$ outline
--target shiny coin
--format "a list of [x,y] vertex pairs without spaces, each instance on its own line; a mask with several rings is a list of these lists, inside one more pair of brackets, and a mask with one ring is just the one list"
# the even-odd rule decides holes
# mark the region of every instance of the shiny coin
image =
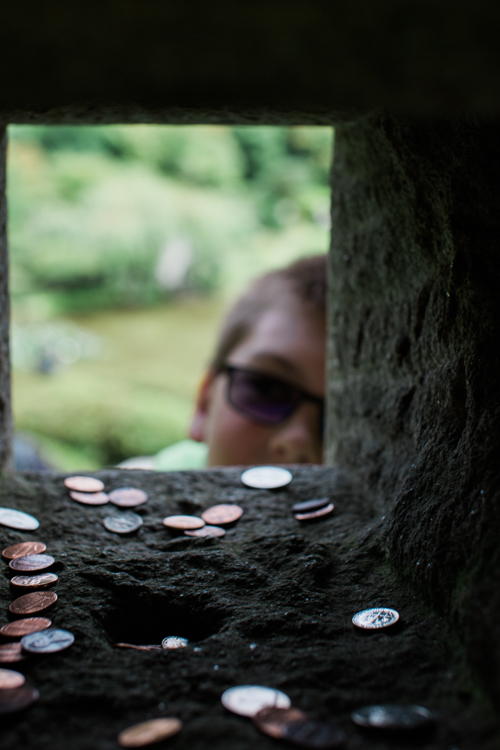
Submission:
[[33,688],[21,687],[16,689],[0,691],[0,714],[7,714],[21,710],[33,704],[39,697],[39,691]]
[[241,478],[242,483],[249,487],[259,489],[274,489],[283,487],[289,484],[293,478],[291,472],[284,468],[269,466],[253,467],[247,470],[242,473]]
[[372,630],[389,627],[395,624],[399,619],[399,613],[395,610],[387,608],[373,608],[358,612],[352,617],[352,622],[356,627],[364,629]]
[[230,688],[223,693],[221,697],[221,701],[225,708],[241,716],[253,717],[264,708],[268,707],[283,708],[290,708],[291,702],[288,696],[279,690],[267,687],[252,685],[244,685]]
[[319,750],[324,750],[340,748],[344,746],[346,739],[345,735],[337,726],[324,722],[312,721],[307,720],[295,721],[283,724],[281,731],[281,737],[292,743],[305,748],[313,748]]
[[243,509],[237,505],[233,504],[219,504],[204,511],[201,515],[202,519],[208,524],[217,525],[225,525],[230,524],[238,520],[243,515]]
[[58,597],[54,592],[38,591],[24,595],[14,600],[9,607],[9,611],[13,614],[20,615],[31,614],[40,611],[49,607],[55,603]]
[[414,705],[407,706],[393,705],[372,705],[354,711],[351,715],[353,722],[359,726],[385,730],[395,730],[395,731],[420,729],[428,725],[434,721],[432,713],[426,708]]
[[204,527],[206,522],[202,519],[194,516],[184,515],[173,515],[175,516],[170,516],[163,519],[163,524],[167,527],[176,530],[192,530]]
[[170,636],[163,639],[161,644],[163,649],[173,649],[184,648],[188,646],[188,641],[186,638],[175,636]]
[[29,555],[35,555],[43,553],[46,549],[46,544],[39,542],[22,542],[8,547],[1,552],[4,559],[10,560]]
[[278,739],[282,737],[281,730],[284,723],[295,721],[304,720],[307,718],[305,713],[298,709],[293,707],[287,709],[281,708],[268,707],[261,710],[253,717],[253,721],[258,728],[264,733],[274,738]]
[[28,576],[13,576],[10,582],[11,586],[22,588],[46,588],[56,583],[58,579],[57,575],[53,573],[43,573],[38,575]]
[[134,488],[118,488],[109,493],[109,501],[119,507],[134,507],[142,504],[146,502],[148,498],[147,493],[142,490]]
[[192,530],[188,530],[184,531],[184,535],[191,537],[223,537],[226,533],[225,529],[215,526],[208,525],[198,529]]
[[36,571],[45,569],[50,567],[54,564],[55,560],[52,556],[44,554],[36,554],[16,558],[10,561],[9,566],[12,570],[21,571]]
[[315,511],[304,513],[295,513],[296,520],[303,521],[307,521],[316,519],[327,515],[331,513],[334,509],[334,505],[331,503],[322,508]]
[[34,633],[24,636],[21,640],[21,645],[24,651],[36,654],[42,654],[59,652],[71,646],[75,640],[74,636],[71,632],[61,629],[52,628]]
[[21,643],[9,643],[4,645],[0,646],[0,663],[10,663],[22,661],[27,657],[22,653]]
[[153,719],[130,727],[122,731],[118,736],[118,743],[123,747],[131,748],[144,746],[162,741],[175,735],[181,731],[183,724],[178,718],[163,718]]
[[26,513],[16,510],[2,507],[0,510],[0,524],[17,530],[24,530],[28,531],[35,530],[40,526],[39,521],[34,517]]
[[162,650],[162,647],[159,645],[140,645],[124,643],[121,642],[114,644],[116,648],[117,647],[131,649],[141,651]]
[[25,682],[25,677],[19,672],[7,669],[0,669],[0,690],[9,689],[14,689],[23,686]]
[[107,504],[109,501],[109,497],[106,493],[102,492],[89,493],[74,491],[70,491],[70,497],[76,501],[82,504],[87,505],[91,505],[95,506]]
[[132,512],[128,512],[118,515],[104,517],[103,524],[108,531],[120,534],[128,534],[134,532],[142,526],[143,520],[141,516]]
[[92,477],[82,476],[71,476],[73,477],[68,477],[64,480],[64,484],[68,489],[86,493],[95,493],[104,490],[104,483],[100,480]]
[[0,628],[0,634],[4,636],[14,638],[23,636],[31,633],[40,631],[50,627],[52,623],[49,618],[41,617],[31,617],[9,623]]
[[324,507],[329,504],[329,500],[328,496],[323,498],[315,499],[299,502],[292,506],[292,512],[297,513],[305,513],[315,511],[320,509]]

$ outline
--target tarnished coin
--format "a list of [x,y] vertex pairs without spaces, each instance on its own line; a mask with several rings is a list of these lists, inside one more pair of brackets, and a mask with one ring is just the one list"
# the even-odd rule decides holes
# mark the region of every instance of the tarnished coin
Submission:
[[115,647],[125,648],[130,649],[141,651],[162,650],[162,645],[139,645],[120,642],[115,644],[114,643]]
[[28,707],[38,700],[39,696],[39,691],[33,688],[22,687],[14,689],[0,691],[0,714],[6,714],[18,711]]
[[207,525],[199,529],[191,530],[185,530],[184,535],[191,537],[223,537],[226,533],[225,529],[215,526]]
[[352,712],[351,717],[354,723],[363,727],[386,730],[393,730],[397,731],[421,729],[431,724],[434,720],[432,713],[426,708],[414,705],[405,706],[397,705],[370,705]]
[[305,513],[295,513],[296,520],[303,521],[307,521],[316,519],[327,515],[331,513],[334,509],[334,505],[331,503],[317,510]]
[[276,689],[254,685],[244,685],[230,688],[223,693],[221,697],[221,701],[224,707],[236,714],[248,717],[253,717],[264,708],[268,707],[283,708],[290,708],[291,702],[288,696],[284,693]]
[[399,613],[395,610],[387,608],[373,608],[360,611],[352,617],[352,622],[357,628],[372,630],[389,627],[395,624],[399,619]]
[[328,505],[330,501],[328,497],[313,499],[305,501],[300,502],[293,505],[291,509],[293,513],[306,513],[315,511]]
[[142,526],[143,520],[141,516],[132,512],[126,512],[121,514],[112,516],[108,516],[104,518],[103,523],[104,527],[109,531],[119,534],[128,534],[134,532]]
[[144,746],[162,741],[175,735],[181,731],[183,725],[181,721],[176,718],[167,717],[150,720],[130,727],[122,731],[118,736],[118,743],[123,747],[131,748]]
[[128,487],[126,488],[122,488],[116,489],[109,493],[109,498],[110,502],[119,507],[134,507],[145,503],[148,499],[147,493],[142,490],[135,488]]
[[52,556],[44,554],[37,554],[33,555],[28,555],[21,557],[17,557],[9,562],[9,568],[18,571],[34,571],[43,570],[50,567],[54,564],[55,560]]
[[281,467],[265,466],[251,468],[242,473],[241,478],[242,483],[249,487],[259,489],[274,489],[286,486],[290,483],[293,478],[291,472]]
[[344,747],[346,737],[342,730],[332,724],[324,722],[305,720],[295,721],[283,724],[281,728],[281,737],[292,743],[305,748],[313,748],[319,750],[333,750]]
[[15,638],[19,638],[25,635],[43,630],[48,628],[52,625],[52,621],[48,618],[42,617],[32,617],[11,622],[0,628],[0,634],[7,637]]
[[7,560],[11,560],[29,555],[38,555],[46,551],[46,545],[41,542],[22,542],[8,547],[2,551],[2,556]]
[[0,646],[0,663],[12,663],[22,661],[27,657],[22,653],[21,643],[9,643],[4,645]]
[[64,484],[68,489],[86,493],[95,493],[104,490],[104,483],[100,480],[92,477],[82,476],[71,476],[73,477],[68,477],[64,480]]
[[25,682],[25,677],[19,672],[7,669],[0,669],[0,690],[9,689],[14,689],[23,686]]
[[13,601],[9,606],[9,610],[12,614],[21,615],[31,614],[45,609],[53,605],[57,600],[57,594],[53,592],[38,591],[21,596]]
[[75,639],[73,634],[66,630],[54,628],[50,628],[42,631],[33,633],[25,636],[21,639],[21,645],[24,651],[28,651],[29,653],[40,654],[53,653],[61,651],[69,647],[73,644]]
[[163,649],[172,649],[185,648],[188,644],[188,640],[185,638],[177,636],[168,636],[162,640],[162,645],[161,643]]
[[281,708],[267,707],[258,712],[255,716],[252,717],[255,724],[262,732],[274,738],[278,739],[282,737],[281,730],[283,724],[289,722],[303,720],[307,718],[305,713],[299,709],[292,707],[287,709]]
[[194,530],[205,526],[205,521],[201,518],[188,515],[173,515],[163,519],[163,524],[167,527],[176,530]]
[[15,587],[24,588],[46,588],[56,583],[58,579],[57,575],[53,573],[41,573],[41,574],[30,576],[13,576],[10,581],[10,584]]
[[38,520],[34,517],[24,512],[8,508],[1,507],[0,510],[0,525],[19,530],[23,530],[27,531],[36,530],[40,525]]
[[238,520],[243,515],[243,509],[239,506],[235,504],[221,504],[210,507],[201,514],[202,519],[208,524],[217,525],[225,525],[230,524]]
[[86,505],[90,505],[95,506],[107,504],[109,501],[109,497],[106,493],[102,492],[89,493],[87,492],[70,491],[69,494],[71,498],[80,503]]

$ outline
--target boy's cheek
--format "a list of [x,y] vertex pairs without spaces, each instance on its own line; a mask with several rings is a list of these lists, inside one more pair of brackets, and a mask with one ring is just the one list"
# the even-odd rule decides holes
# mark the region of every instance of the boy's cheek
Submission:
[[207,437],[207,442],[209,446],[209,465],[226,465],[251,464],[260,461],[263,454],[268,432],[268,428],[255,424],[238,413],[225,403],[220,403],[211,416]]

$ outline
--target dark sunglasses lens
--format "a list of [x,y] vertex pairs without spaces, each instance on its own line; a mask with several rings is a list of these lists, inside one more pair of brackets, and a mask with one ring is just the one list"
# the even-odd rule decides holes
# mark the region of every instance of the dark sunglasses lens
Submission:
[[242,371],[234,370],[230,372],[229,401],[238,410],[250,418],[263,423],[272,424],[277,424],[287,418],[293,411],[299,399],[299,394],[292,386],[273,378]]

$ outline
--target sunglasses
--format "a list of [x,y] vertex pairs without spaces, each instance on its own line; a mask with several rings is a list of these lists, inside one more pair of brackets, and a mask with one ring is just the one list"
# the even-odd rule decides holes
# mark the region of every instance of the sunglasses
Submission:
[[321,419],[323,420],[324,399],[315,396],[280,379],[254,371],[228,365],[223,365],[219,371],[228,374],[228,385],[226,395],[229,404],[237,411],[246,417],[258,423],[269,425],[276,425],[286,420],[304,402],[312,402],[319,405],[321,412]]

